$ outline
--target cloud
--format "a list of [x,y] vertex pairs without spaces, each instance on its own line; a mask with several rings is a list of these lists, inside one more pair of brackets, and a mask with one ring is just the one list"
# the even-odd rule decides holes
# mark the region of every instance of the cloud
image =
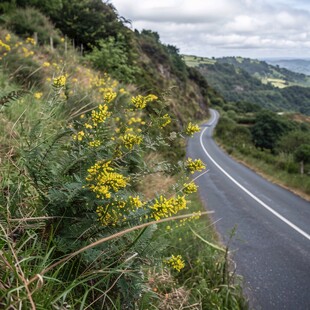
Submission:
[[162,42],[178,46],[182,53],[196,54],[200,56],[225,56],[230,50],[232,55],[237,53],[243,56],[265,57],[270,56],[310,56],[308,49],[310,42],[310,5],[308,0],[273,0],[272,4],[265,0],[159,0],[155,1],[147,0],[133,2],[129,0],[112,0],[112,4],[118,9],[121,15],[131,20],[133,27],[139,30],[148,29],[159,32]]

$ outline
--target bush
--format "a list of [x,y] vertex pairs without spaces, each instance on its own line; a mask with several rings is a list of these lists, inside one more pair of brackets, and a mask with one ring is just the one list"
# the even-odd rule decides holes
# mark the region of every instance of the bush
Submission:
[[52,24],[47,17],[42,14],[41,12],[34,8],[28,8],[22,9],[18,8],[10,14],[7,23],[7,27],[18,35],[23,38],[33,37],[34,33],[37,33],[38,39],[38,44],[49,44],[50,40],[52,36],[55,46],[60,43],[60,36]]

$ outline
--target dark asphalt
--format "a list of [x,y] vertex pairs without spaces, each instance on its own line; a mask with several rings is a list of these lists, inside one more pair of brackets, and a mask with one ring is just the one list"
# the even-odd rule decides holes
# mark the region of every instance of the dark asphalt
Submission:
[[[211,137],[218,113],[211,109],[211,125],[202,126],[202,133],[198,133],[188,141],[187,156],[193,158],[201,158],[206,164],[209,171],[197,180],[199,187],[200,195],[208,210],[215,210],[212,218],[219,233],[224,243],[228,241],[231,232],[235,226],[237,231],[230,248],[237,267],[237,273],[243,276],[245,293],[249,299],[250,309],[275,310],[310,310],[310,203],[282,188],[267,181],[242,165],[234,161],[217,146]],[[244,191],[224,174],[212,161],[206,154],[201,144],[202,143],[212,159],[242,186],[258,199],[256,200]],[[257,200],[262,202],[284,218],[285,222],[261,205]],[[296,229],[288,225],[293,224]]]

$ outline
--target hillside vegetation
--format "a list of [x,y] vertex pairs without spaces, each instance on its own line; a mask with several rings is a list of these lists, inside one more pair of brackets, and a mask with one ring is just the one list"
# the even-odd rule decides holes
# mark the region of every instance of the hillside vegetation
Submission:
[[238,57],[227,57],[208,60],[204,58],[192,56],[188,56],[183,59],[190,65],[198,68],[201,73],[216,90],[228,101],[234,102],[243,101],[259,105],[262,107],[277,111],[295,111],[310,115],[310,110],[309,87],[308,89],[310,78],[303,74],[292,72],[286,69],[270,65],[263,61],[256,60]]
[[205,172],[205,165],[198,159],[184,158],[185,139],[200,130],[193,120],[207,117],[209,104],[223,101],[196,69],[186,67],[176,47],[161,44],[158,34],[151,31],[133,32],[125,26],[127,21],[118,15],[112,5],[99,0],[71,1],[18,1],[1,1],[0,54],[0,131],[0,308],[7,309],[235,309],[247,309],[239,283],[230,263],[229,249],[217,244],[215,235],[196,196],[197,187],[189,176],[196,172]]

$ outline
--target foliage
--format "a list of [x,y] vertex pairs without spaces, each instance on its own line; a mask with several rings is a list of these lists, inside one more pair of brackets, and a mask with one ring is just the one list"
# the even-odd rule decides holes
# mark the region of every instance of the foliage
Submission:
[[60,35],[55,30],[53,26],[46,16],[36,9],[32,8],[28,8],[24,9],[17,9],[9,14],[9,17],[6,26],[15,33],[19,36],[25,38],[34,36],[34,33],[37,33],[38,43],[41,44],[49,44],[50,40],[50,37],[52,37],[55,44],[56,45],[60,43]]
[[267,149],[274,150],[279,139],[291,129],[292,129],[292,124],[273,113],[264,111],[257,114],[255,124],[251,129],[252,137],[254,144],[258,147]]
[[298,162],[310,163],[310,145],[308,144],[302,144],[295,150],[294,154],[295,160]]
[[121,81],[128,82],[134,82],[135,76],[139,70],[136,66],[130,65],[129,56],[127,50],[126,43],[123,36],[119,35],[116,40],[114,37],[109,37],[106,39],[101,39],[97,42],[98,48],[96,45],[86,57],[91,62],[95,68],[103,72],[112,72],[113,77]]

